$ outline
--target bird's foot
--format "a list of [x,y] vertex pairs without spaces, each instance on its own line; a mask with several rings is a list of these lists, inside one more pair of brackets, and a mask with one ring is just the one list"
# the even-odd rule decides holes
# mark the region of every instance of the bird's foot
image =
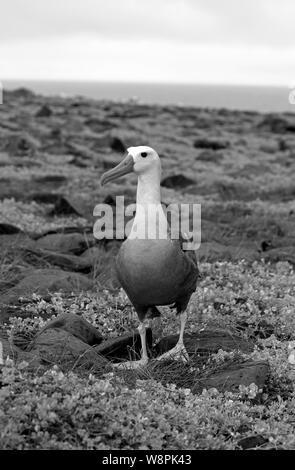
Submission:
[[157,356],[157,360],[172,360],[170,359],[176,360],[180,360],[186,363],[187,362],[189,361],[189,356],[185,347],[183,344],[177,344],[175,347],[158,357]]
[[137,361],[129,361],[118,363],[113,364],[113,368],[115,368],[121,370],[129,370],[142,368],[148,364],[148,358],[143,358]]

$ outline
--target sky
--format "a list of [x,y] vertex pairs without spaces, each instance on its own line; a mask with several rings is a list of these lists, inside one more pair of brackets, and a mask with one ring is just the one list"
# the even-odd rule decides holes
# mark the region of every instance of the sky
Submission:
[[189,83],[267,85],[291,86],[295,81],[295,0],[7,0],[0,8],[1,23],[0,32],[0,79],[69,80],[83,80]]

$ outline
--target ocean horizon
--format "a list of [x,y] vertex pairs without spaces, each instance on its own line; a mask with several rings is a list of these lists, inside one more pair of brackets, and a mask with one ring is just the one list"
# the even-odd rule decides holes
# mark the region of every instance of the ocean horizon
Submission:
[[132,100],[141,103],[167,105],[177,105],[212,108],[224,108],[232,110],[239,110],[265,112],[295,112],[295,105],[289,103],[289,95],[291,91],[288,87],[262,86],[218,85],[186,84],[144,83],[65,81],[4,80],[2,80],[3,89],[10,90],[22,87],[28,88],[36,93],[45,95],[56,95],[65,97],[76,96],[81,96],[99,100],[126,101]]

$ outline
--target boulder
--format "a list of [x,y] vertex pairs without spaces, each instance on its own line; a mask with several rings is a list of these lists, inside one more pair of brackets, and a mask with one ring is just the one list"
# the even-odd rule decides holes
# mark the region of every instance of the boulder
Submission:
[[99,331],[92,325],[81,316],[71,313],[64,313],[59,315],[54,319],[45,325],[39,333],[40,334],[45,331],[52,328],[56,329],[60,329],[66,331],[79,339],[85,343],[91,346],[100,344],[102,342],[103,338]]
[[273,245],[272,244],[272,240],[263,240],[260,245],[261,251],[264,252],[269,250],[272,249]]
[[36,241],[35,249],[49,250],[56,252],[65,253],[80,254],[88,248],[89,244],[89,240],[81,233],[70,233],[66,234],[62,233],[58,233],[54,234],[50,234],[43,236]]
[[114,207],[116,206],[116,201],[114,197],[110,194],[108,194],[103,200],[102,202],[105,204],[110,205]]
[[60,267],[66,270],[73,271],[88,273],[92,270],[94,262],[93,258],[89,257],[85,257],[79,256],[47,250],[30,248],[25,248],[25,254],[32,254],[52,264]]
[[95,350],[87,344],[67,331],[57,328],[50,328],[38,334],[31,345],[33,352],[37,352],[42,363],[63,365],[64,366],[73,368],[100,369],[106,366],[107,362],[104,358],[95,352]]
[[52,109],[46,104],[45,104],[36,112],[35,116],[38,117],[50,117],[53,113],[52,114]]
[[295,246],[284,246],[286,247],[281,247],[270,249],[265,252],[261,255],[265,260],[271,262],[286,261],[295,266]]
[[190,178],[186,176],[181,174],[176,174],[178,175],[172,175],[167,177],[162,180],[161,185],[162,186],[167,188],[178,189],[186,188],[188,186],[194,185],[196,182]]
[[199,138],[194,141],[194,147],[197,148],[207,149],[216,150],[221,150],[227,148],[229,145],[229,143],[225,141],[221,140],[204,138]]
[[1,303],[6,304],[17,302],[19,297],[28,297],[35,293],[46,297],[49,293],[62,291],[67,292],[88,290],[92,288],[92,282],[85,276],[81,274],[66,272],[56,269],[36,269],[30,274],[26,276],[19,282],[2,296]]
[[35,180],[38,183],[43,183],[48,184],[46,183],[52,184],[56,187],[66,183],[67,179],[66,177],[60,174],[49,174],[40,176],[34,178],[32,183],[34,184]]
[[0,235],[7,235],[16,234],[21,232],[21,229],[18,227],[14,225],[6,223],[0,223]]
[[52,211],[48,214],[52,216],[57,215],[77,215],[84,218],[92,220],[94,205],[93,201],[85,201],[79,197],[67,196],[59,196],[54,202],[54,207]]
[[115,151],[120,153],[124,153],[126,151],[126,147],[122,141],[122,140],[117,137],[113,137],[111,140],[110,145],[111,149]]
[[93,241],[94,243],[94,238],[92,234],[93,230],[93,225],[78,226],[74,225],[70,226],[71,225],[60,225],[60,226],[53,227],[55,228],[45,230],[44,232],[31,235],[34,240],[39,240],[39,239],[48,235],[57,234],[69,234],[78,233],[83,234],[83,235],[87,241],[87,244],[92,245]]
[[[206,361],[210,354],[217,353],[219,349],[226,351],[238,350],[247,353],[251,352],[254,348],[253,343],[246,341],[238,336],[224,330],[206,329],[198,333],[184,334],[184,343],[190,357],[198,358],[202,361]],[[158,356],[168,351],[174,347],[178,340],[179,335],[169,335],[160,340],[155,347],[155,351]]]
[[[64,196],[61,194],[53,192],[47,192],[40,190],[42,191],[34,191],[29,195],[29,199],[38,202],[38,203],[53,204],[54,208],[49,212],[48,216],[63,215],[77,215],[84,218],[92,218],[93,213],[94,203],[89,201],[84,201],[80,199],[74,197],[68,196]],[[52,182],[54,185],[54,179],[56,176],[56,185],[63,184],[67,179],[60,174],[60,179],[57,174],[53,176],[44,177],[43,181],[48,188],[50,177],[52,178]]]
[[226,365],[224,369],[220,371],[211,373],[206,377],[198,380],[192,388],[192,393],[200,393],[204,389],[216,388],[219,392],[232,391],[237,391],[240,385],[250,386],[254,382],[259,389],[263,388],[269,375],[270,371],[269,364],[265,361],[254,361],[250,360],[240,363]]

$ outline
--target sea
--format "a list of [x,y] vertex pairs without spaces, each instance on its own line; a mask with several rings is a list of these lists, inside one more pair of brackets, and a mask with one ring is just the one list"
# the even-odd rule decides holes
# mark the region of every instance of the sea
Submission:
[[180,84],[148,83],[96,82],[60,81],[2,80],[3,90],[9,90],[21,87],[26,87],[37,93],[45,95],[56,95],[65,97],[72,96],[82,96],[100,100],[108,100],[124,102],[132,101],[141,103],[154,104],[190,106],[210,108],[224,108],[234,110],[240,110],[264,112],[295,112],[295,90],[287,87],[254,86],[220,85]]

